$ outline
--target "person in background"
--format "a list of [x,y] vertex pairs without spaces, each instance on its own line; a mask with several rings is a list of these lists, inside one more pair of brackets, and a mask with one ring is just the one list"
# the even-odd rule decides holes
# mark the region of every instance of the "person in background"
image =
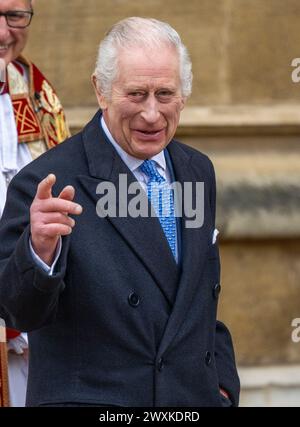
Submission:
[[[30,25],[33,15],[33,0],[0,0],[0,146],[0,218],[2,214],[6,199],[7,188],[12,178],[26,165],[50,148],[60,143],[69,136],[63,109],[53,87],[36,66],[22,55],[28,38]],[[28,363],[28,350],[27,335],[13,329],[7,329],[8,368],[9,378],[9,393],[11,406],[24,406],[26,390]],[[1,241],[1,245],[5,245],[5,241]]]

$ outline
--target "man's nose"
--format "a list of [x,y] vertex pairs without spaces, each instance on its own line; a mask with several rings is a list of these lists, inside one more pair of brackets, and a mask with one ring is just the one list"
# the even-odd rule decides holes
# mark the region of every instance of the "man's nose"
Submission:
[[148,123],[156,123],[160,116],[159,106],[159,103],[155,97],[156,96],[149,96],[145,102],[144,101],[143,109],[141,113],[142,118]]
[[6,17],[2,15],[0,15],[0,41],[4,39],[9,33],[9,28],[6,21]]

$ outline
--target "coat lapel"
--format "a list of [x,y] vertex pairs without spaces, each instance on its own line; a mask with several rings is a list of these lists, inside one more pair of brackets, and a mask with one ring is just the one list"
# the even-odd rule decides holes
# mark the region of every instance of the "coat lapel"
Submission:
[[[115,185],[117,197],[116,198],[116,217],[107,217],[103,220],[109,220],[116,230],[127,243],[130,248],[144,265],[150,273],[166,298],[171,307],[175,301],[178,279],[178,269],[157,217],[142,218],[142,217],[133,218],[128,215],[125,217],[118,217],[119,205],[119,174],[126,174],[128,186],[137,180],[116,152],[112,145],[107,141],[100,126],[100,120],[101,114],[98,112],[91,122],[89,123],[83,131],[83,140],[89,168],[90,176],[77,176],[85,191],[95,203],[95,208],[100,196],[96,194],[96,188],[99,183],[105,181],[111,182]],[[128,203],[133,196],[128,195]]]
[[[165,333],[159,347],[159,355],[162,355],[170,345],[178,332],[187,315],[197,289],[200,283],[208,246],[211,227],[210,207],[208,190],[210,185],[205,177],[204,171],[194,171],[193,166],[192,155],[187,153],[180,145],[175,142],[171,142],[168,147],[174,170],[176,179],[183,186],[185,182],[204,182],[205,199],[204,206],[205,210],[204,217],[204,224],[199,228],[186,228],[185,223],[186,217],[183,209],[182,228],[181,226],[182,238],[182,258],[181,263],[182,267],[181,272],[176,300],[166,328]],[[195,191],[193,191],[193,206],[195,206]]]

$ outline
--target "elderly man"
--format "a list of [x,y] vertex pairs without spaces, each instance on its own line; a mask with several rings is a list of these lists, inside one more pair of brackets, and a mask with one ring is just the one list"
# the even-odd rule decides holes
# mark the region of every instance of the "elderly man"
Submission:
[[[176,31],[167,24],[153,19],[129,18],[114,25],[101,43],[93,81],[100,110],[79,134],[47,153],[20,172],[11,183],[0,229],[0,240],[5,241],[0,250],[0,313],[9,325],[29,332],[30,358],[27,406],[83,405],[152,406],[229,406],[238,404],[239,384],[231,338],[228,329],[216,319],[220,270],[215,228],[215,178],[212,164],[205,155],[173,140],[181,112],[191,91],[191,65],[187,51]],[[191,224],[188,205],[196,206],[201,203],[202,219]],[[181,197],[181,188],[195,189]]]
[[[52,87],[35,65],[20,55],[27,42],[30,24],[33,15],[32,0],[1,0],[0,5],[0,218],[5,204],[7,186],[14,175],[23,167],[44,152],[69,136],[62,107]],[[9,367],[10,401],[12,406],[24,406],[25,398],[27,371],[27,336],[9,328],[7,332],[9,355]]]

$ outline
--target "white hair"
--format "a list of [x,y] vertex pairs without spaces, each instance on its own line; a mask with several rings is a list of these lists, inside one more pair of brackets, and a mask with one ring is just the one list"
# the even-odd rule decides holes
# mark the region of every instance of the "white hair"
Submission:
[[109,98],[111,93],[112,84],[118,73],[118,58],[119,50],[133,47],[154,48],[161,48],[162,44],[172,46],[176,49],[179,58],[181,87],[182,96],[187,97],[191,94],[192,84],[192,64],[188,52],[179,35],[169,24],[153,19],[137,17],[131,17],[120,21],[113,26],[107,33],[105,37],[100,44],[98,54],[95,71],[94,72],[99,90],[105,97]]

